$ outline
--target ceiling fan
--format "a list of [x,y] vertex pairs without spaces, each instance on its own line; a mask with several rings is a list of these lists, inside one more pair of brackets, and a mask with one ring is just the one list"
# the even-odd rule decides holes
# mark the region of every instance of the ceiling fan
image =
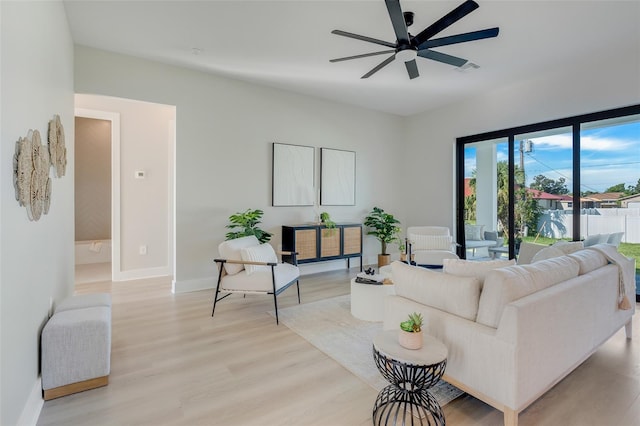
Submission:
[[467,0],[418,34],[412,37],[407,28],[413,24],[414,12],[402,12],[399,0],[385,0],[386,5],[396,37],[395,43],[390,42],[339,30],[333,30],[332,34],[348,37],[388,47],[391,49],[381,51],[333,59],[329,62],[337,62],[391,53],[389,57],[365,74],[361,78],[368,78],[396,59],[402,60],[405,64],[410,80],[419,76],[416,60],[418,56],[458,67],[463,66],[468,60],[432,50],[432,48],[488,38],[496,37],[500,31],[498,27],[433,39],[434,36],[479,7],[475,1]]

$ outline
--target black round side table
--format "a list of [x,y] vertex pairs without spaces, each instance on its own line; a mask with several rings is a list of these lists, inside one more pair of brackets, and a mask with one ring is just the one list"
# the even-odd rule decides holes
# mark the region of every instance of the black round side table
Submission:
[[423,335],[423,348],[416,350],[404,349],[398,342],[398,330],[390,330],[382,332],[375,337],[373,343],[373,354],[376,365],[381,373],[391,384],[382,389],[378,395],[374,405],[372,418],[374,425],[445,425],[445,420],[440,406],[435,398],[428,389],[437,383],[444,373],[448,351],[444,344],[431,336]]

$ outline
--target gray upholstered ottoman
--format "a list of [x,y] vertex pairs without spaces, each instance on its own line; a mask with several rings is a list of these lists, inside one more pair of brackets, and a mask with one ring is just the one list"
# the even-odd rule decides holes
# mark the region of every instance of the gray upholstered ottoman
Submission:
[[107,385],[110,371],[111,336],[111,308],[103,306],[67,310],[55,313],[45,325],[42,334],[42,385],[44,392],[44,399],[48,400],[74,393]]
[[99,307],[99,306],[111,308],[112,303],[111,300],[111,295],[108,293],[95,293],[91,294],[76,295],[68,297],[55,307],[55,313],[74,309],[78,309],[92,307]]

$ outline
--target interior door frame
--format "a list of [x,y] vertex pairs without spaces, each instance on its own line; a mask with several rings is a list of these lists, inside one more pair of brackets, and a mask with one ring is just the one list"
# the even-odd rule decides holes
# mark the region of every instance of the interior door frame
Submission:
[[111,269],[112,281],[121,281],[123,277],[122,278],[120,251],[120,228],[121,230],[120,204],[120,113],[82,108],[75,108],[75,117],[105,120],[111,122]]

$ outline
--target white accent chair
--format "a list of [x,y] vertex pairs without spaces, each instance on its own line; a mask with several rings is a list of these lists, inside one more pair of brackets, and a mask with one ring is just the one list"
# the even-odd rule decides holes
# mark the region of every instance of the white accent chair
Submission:
[[[214,259],[218,266],[218,279],[213,303],[212,316],[213,318],[217,302],[235,293],[245,294],[266,294],[273,295],[276,320],[279,324],[278,313],[277,296],[290,286],[295,283],[297,287],[298,297],[298,303],[300,303],[299,277],[300,273],[297,263],[295,252],[281,253],[293,256],[293,264],[287,263],[278,263],[277,255],[269,243],[261,244],[255,236],[248,236],[223,242],[218,247],[221,258]],[[227,293],[220,297],[220,293]]]
[[441,268],[443,264],[443,259],[459,259],[456,250],[457,244],[453,241],[448,227],[434,226],[413,226],[407,228],[407,251],[410,260],[419,266],[430,268]]

